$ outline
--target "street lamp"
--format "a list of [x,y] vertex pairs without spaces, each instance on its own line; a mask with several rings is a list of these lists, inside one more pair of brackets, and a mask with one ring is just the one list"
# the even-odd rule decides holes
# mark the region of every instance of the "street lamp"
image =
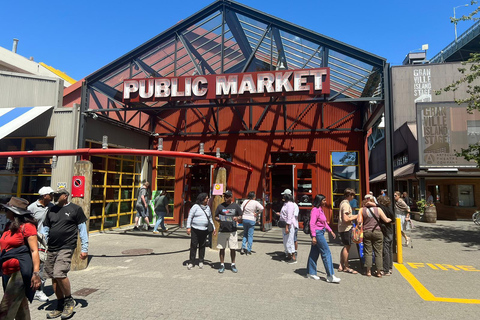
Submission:
[[457,25],[455,9],[457,8],[464,7],[468,6],[470,4],[465,4],[463,5],[457,6],[453,8],[454,15],[453,17],[454,21],[455,35],[455,42],[457,42]]

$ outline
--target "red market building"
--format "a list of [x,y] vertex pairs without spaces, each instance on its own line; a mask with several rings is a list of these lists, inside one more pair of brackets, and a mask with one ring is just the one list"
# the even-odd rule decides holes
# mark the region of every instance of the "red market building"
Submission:
[[[389,118],[389,66],[383,58],[232,1],[218,0],[65,90],[64,107],[79,106],[78,148],[100,148],[105,135],[110,148],[135,148],[202,153],[219,157],[252,168],[252,172],[227,166],[227,189],[232,190],[236,200],[246,198],[248,191],[255,191],[258,199],[264,202],[267,209],[261,223],[263,231],[271,228],[274,214],[281,204],[280,193],[287,188],[292,190],[303,215],[310,211],[313,197],[320,193],[327,196],[330,209],[327,213],[331,222],[336,223],[337,210],[345,188],[352,187],[357,191],[359,200],[368,190],[368,152],[367,141],[370,130],[384,112]],[[170,216],[166,219],[168,223],[181,224],[198,192],[212,192],[214,166],[200,160],[167,157],[119,158],[106,156],[93,158],[94,170],[90,229],[99,230],[131,223],[134,212],[134,202],[131,185],[137,186],[143,177],[151,182],[152,190],[166,190],[171,200]],[[123,179],[123,161],[131,161],[128,181]],[[115,220],[108,224],[110,216]]]

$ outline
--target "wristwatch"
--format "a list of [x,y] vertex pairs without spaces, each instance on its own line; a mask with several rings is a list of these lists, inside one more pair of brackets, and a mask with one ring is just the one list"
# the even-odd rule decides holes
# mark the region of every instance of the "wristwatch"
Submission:
[[39,273],[40,272],[33,272],[32,274],[36,276],[40,276]]

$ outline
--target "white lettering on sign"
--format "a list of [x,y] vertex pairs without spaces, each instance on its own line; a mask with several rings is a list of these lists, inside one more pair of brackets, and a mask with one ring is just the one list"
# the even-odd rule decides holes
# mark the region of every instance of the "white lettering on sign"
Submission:
[[325,82],[325,91],[329,92],[329,68],[322,68],[320,69],[309,69],[293,71],[261,72],[226,75],[214,75],[190,77],[182,77],[146,79],[129,79],[124,81],[123,92],[123,98],[128,101],[134,96],[144,99],[166,98],[173,97],[202,97],[207,95],[209,86],[208,79],[216,84],[210,88],[215,92],[215,96],[228,96],[233,95],[275,93],[280,94],[285,93],[309,91],[312,95],[312,87],[314,91],[323,91]]
[[420,69],[413,69],[414,88],[414,92],[415,102],[428,102],[432,101],[431,88],[432,90],[431,79],[431,69],[427,68]]
[[446,271],[450,270],[457,271],[465,271],[476,272],[480,272],[480,270],[475,268],[474,266],[462,265],[439,264],[425,263],[417,263],[409,262],[408,264],[411,268],[416,269],[423,268],[427,268],[427,267],[434,270],[442,270]]

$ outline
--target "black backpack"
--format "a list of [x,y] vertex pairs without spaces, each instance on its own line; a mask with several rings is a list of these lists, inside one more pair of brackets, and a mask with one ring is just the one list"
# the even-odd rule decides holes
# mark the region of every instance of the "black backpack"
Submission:
[[311,230],[310,227],[310,215],[309,215],[304,218],[304,225],[303,230],[305,234],[310,235]]

